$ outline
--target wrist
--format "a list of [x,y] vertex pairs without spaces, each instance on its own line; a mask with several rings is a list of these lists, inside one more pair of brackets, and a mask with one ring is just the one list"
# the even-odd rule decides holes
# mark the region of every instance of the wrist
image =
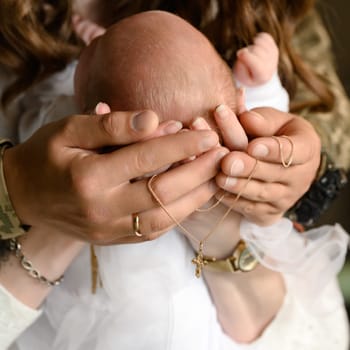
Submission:
[[[83,247],[84,243],[73,239],[60,233],[50,232],[44,231],[38,228],[31,228],[27,235],[18,239],[22,246],[22,253],[42,275],[49,280],[55,280],[62,276],[67,268]],[[21,264],[20,260],[12,252],[9,257],[0,270],[0,283],[17,299],[28,306],[33,308],[37,308],[45,298],[51,289],[47,284],[43,284],[38,279],[31,277]]]
[[315,179],[310,188],[304,195],[287,213],[286,215],[289,219],[302,225],[303,226],[308,227],[313,226],[320,217],[330,206],[337,197],[341,190],[347,183],[347,176],[344,170],[335,166],[326,152],[321,152],[321,160]]
[[85,244],[85,243],[59,232],[47,231],[45,228],[45,232],[40,228],[33,227],[29,231],[27,235],[19,238],[19,242],[21,243],[23,252],[26,257],[31,260],[34,266],[40,270],[43,275],[52,280],[59,278],[64,272],[81,250]]

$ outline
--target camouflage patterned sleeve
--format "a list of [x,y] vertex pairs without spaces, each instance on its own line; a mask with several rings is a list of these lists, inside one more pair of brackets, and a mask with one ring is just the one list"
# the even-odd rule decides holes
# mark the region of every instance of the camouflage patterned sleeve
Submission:
[[[315,69],[327,82],[329,87],[335,96],[335,105],[331,112],[324,113],[305,110],[300,113],[304,118],[311,122],[321,137],[323,148],[329,155],[337,167],[343,167],[348,170],[350,166],[350,103],[345,91],[336,73],[332,50],[331,40],[318,14],[314,12],[310,15],[299,25],[294,44],[296,49],[305,61]],[[312,93],[301,83],[299,83],[297,94],[293,101],[300,102],[312,97]]]

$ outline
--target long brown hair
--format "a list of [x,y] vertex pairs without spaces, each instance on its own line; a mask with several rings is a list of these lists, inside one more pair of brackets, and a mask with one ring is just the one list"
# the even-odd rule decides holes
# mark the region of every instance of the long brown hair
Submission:
[[[255,35],[261,31],[271,33],[280,49],[280,60],[279,69],[282,82],[293,99],[295,93],[297,78],[303,81],[317,97],[316,101],[308,101],[308,106],[316,109],[331,110],[335,99],[327,86],[300,58],[294,50],[291,43],[297,24],[314,6],[314,0],[190,0],[118,0],[101,0],[101,22],[108,25],[122,18],[142,11],[158,9],[175,13],[184,18],[207,35],[223,58],[232,66],[237,49],[251,44]],[[16,72],[17,80],[3,93],[2,102],[6,104],[13,98],[36,82],[41,80],[53,72],[61,69],[76,56],[78,47],[70,26],[71,14],[70,1],[35,1],[36,7],[28,0],[17,1],[11,0],[0,0],[0,62]],[[9,12],[13,15],[10,20]]]
[[19,1],[9,0],[0,0],[0,64],[11,70],[16,76],[15,80],[4,92],[1,99],[2,104],[6,105],[19,94],[27,89],[35,83],[40,81],[51,74],[64,68],[73,58],[77,57],[79,50],[71,25],[71,9],[70,2],[65,0],[53,1],[41,1],[23,0]]

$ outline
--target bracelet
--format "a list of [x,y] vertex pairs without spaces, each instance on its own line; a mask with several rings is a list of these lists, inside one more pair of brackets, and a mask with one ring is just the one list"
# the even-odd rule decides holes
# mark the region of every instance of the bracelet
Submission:
[[321,152],[321,163],[315,180],[308,191],[304,195],[286,214],[289,219],[300,224],[305,227],[311,227],[330,206],[332,202],[336,199],[341,189],[348,183],[346,173],[343,169],[335,167],[335,166],[326,152]]
[[232,253],[231,256],[225,259],[219,259],[211,257],[203,257],[204,266],[209,268],[215,271],[224,272],[232,272],[230,273],[239,272],[249,272],[255,269],[258,264],[258,260],[252,254],[246,244],[243,240],[239,240]]
[[20,243],[18,242],[16,238],[11,238],[9,241],[9,250],[15,254],[15,255],[19,260],[21,267],[25,269],[28,272],[29,276],[39,281],[49,287],[52,287],[60,285],[64,278],[64,275],[63,275],[57,279],[52,281],[47,278],[41,274],[38,270],[33,267],[32,262],[25,257],[22,251],[22,247]]
[[13,146],[9,140],[5,139],[0,139],[0,240],[4,240],[14,238],[27,233],[28,227],[22,224],[17,216],[13,207],[8,193],[4,174],[3,165],[3,157],[4,151],[8,148]]

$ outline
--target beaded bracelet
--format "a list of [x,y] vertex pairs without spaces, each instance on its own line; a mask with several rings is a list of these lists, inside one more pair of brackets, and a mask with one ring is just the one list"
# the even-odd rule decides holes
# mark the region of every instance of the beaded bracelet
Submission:
[[15,212],[8,194],[4,173],[3,168],[3,157],[4,151],[8,148],[13,146],[9,140],[5,139],[0,139],[0,240],[5,240],[23,235],[27,232],[28,227],[22,225],[20,221]]
[[32,262],[25,257],[22,251],[22,247],[20,243],[18,242],[16,238],[11,238],[9,241],[9,250],[14,253],[17,258],[18,258],[21,265],[24,269],[28,272],[29,276],[39,281],[43,284],[49,287],[52,287],[60,285],[63,280],[64,276],[65,275],[63,275],[57,279],[52,281],[47,278],[41,274],[38,270],[33,267]]

